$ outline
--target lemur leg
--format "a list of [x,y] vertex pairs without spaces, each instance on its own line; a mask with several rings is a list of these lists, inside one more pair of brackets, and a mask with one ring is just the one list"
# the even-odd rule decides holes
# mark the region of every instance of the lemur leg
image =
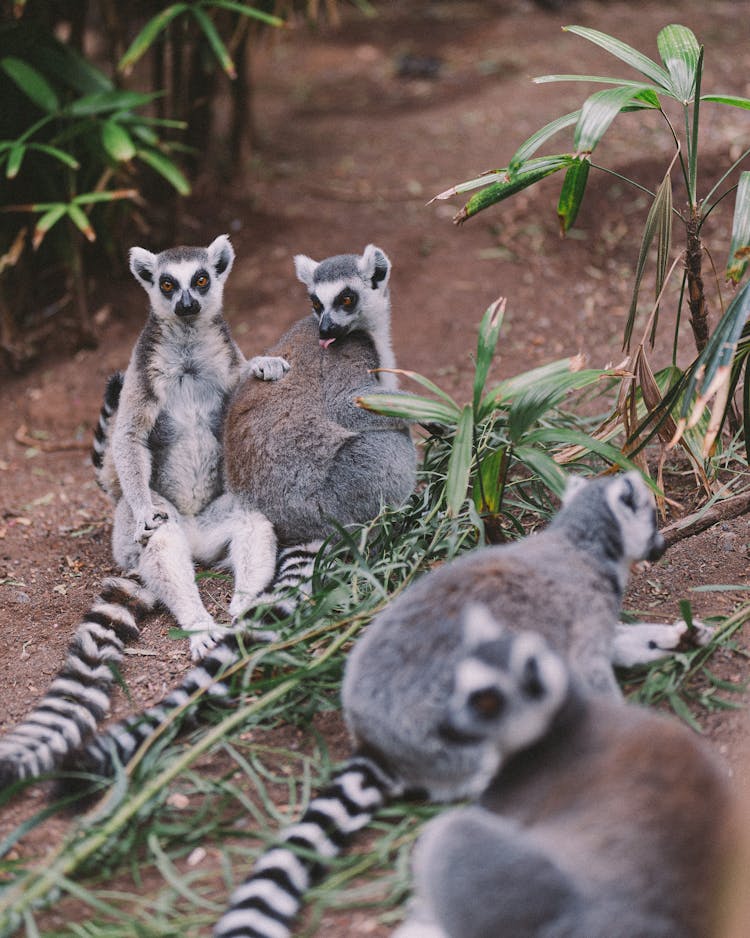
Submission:
[[617,624],[613,645],[613,664],[625,668],[652,662],[669,656],[678,650],[704,646],[710,641],[714,634],[714,628],[694,619],[692,631],[684,620],[678,620],[671,624],[648,623],[624,624]]
[[276,565],[277,545],[275,533],[271,523],[262,513],[245,508],[233,495],[226,493],[210,504],[196,519],[191,535],[193,554],[198,561],[207,564],[215,564],[226,553],[226,561],[233,571],[234,581],[234,593],[228,609],[233,619],[241,616],[251,605],[253,600],[272,580]]
[[196,583],[191,548],[184,525],[189,524],[166,499],[153,492],[154,507],[168,515],[168,520],[154,531],[145,545],[139,545],[133,539],[136,524],[131,511],[124,499],[119,502],[116,510],[113,534],[113,550],[116,562],[126,569],[136,569],[144,584],[172,613],[181,629],[192,633],[190,643],[191,657],[199,660],[223,633],[223,629],[214,621],[204,606]]

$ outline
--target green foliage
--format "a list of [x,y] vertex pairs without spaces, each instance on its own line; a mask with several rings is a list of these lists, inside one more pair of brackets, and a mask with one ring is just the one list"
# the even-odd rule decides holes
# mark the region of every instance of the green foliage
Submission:
[[487,388],[487,379],[500,334],[506,304],[503,298],[488,307],[479,327],[471,403],[461,405],[431,381],[410,371],[397,372],[431,391],[435,397],[407,393],[373,394],[357,399],[360,406],[427,425],[435,433],[427,442],[423,467],[425,473],[445,474],[445,505],[451,518],[460,515],[470,492],[472,509],[487,527],[486,536],[491,540],[507,537],[508,529],[520,529],[515,510],[524,505],[533,512],[552,496],[561,496],[566,479],[559,463],[575,458],[581,467],[592,454],[612,464],[633,467],[616,446],[585,433],[575,418],[567,419],[561,408],[572,393],[599,386],[613,375],[608,371],[581,368],[580,359],[562,359]]
[[[479,188],[454,218],[457,224],[558,172],[565,172],[557,210],[563,234],[574,224],[585,194],[590,168],[604,169],[591,161],[596,148],[619,114],[635,112],[657,113],[662,118],[675,148],[674,156],[653,199],[643,233],[628,318],[624,326],[624,347],[630,352],[644,271],[652,248],[656,243],[655,299],[646,333],[630,358],[644,360],[647,335],[652,347],[656,341],[660,301],[667,281],[679,264],[671,259],[675,221],[685,228],[684,277],[678,303],[687,302],[699,357],[684,372],[678,371],[674,378],[688,393],[672,394],[676,406],[679,397],[680,417],[673,443],[680,439],[685,427],[696,426],[706,405],[717,398],[702,444],[703,461],[710,455],[731,404],[731,362],[749,309],[744,294],[735,297],[709,340],[706,301],[701,273],[702,252],[701,233],[704,220],[725,197],[735,190],[735,205],[726,275],[735,285],[744,277],[750,245],[750,172],[744,171],[732,185],[728,180],[750,156],[748,148],[702,197],[699,190],[698,149],[701,107],[708,102],[747,111],[750,99],[737,96],[701,93],[704,50],[690,29],[674,23],[661,30],[656,39],[661,62],[654,61],[620,40],[591,28],[571,26],[565,30],[598,46],[643,76],[638,80],[592,75],[558,74],[539,77],[537,83],[568,81],[611,85],[588,96],[578,110],[561,116],[536,132],[519,147],[507,166],[453,187],[435,197],[441,199]],[[573,126],[572,151],[539,157],[535,153],[555,136]],[[688,210],[676,209],[672,196],[672,169],[679,166],[687,194]],[[683,319],[679,308],[672,342],[674,366],[676,362],[677,332]],[[677,109],[681,123],[670,117],[670,109]],[[659,402],[653,400],[649,409],[654,410]],[[624,180],[643,190],[636,181]],[[678,383],[667,390],[676,391]]]

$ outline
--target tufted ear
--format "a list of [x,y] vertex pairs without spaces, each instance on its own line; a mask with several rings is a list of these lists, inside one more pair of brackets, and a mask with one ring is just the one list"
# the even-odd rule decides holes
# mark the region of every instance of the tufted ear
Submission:
[[372,289],[378,289],[380,285],[386,287],[390,274],[391,264],[385,252],[373,244],[368,244],[357,264],[358,269],[363,279],[371,283]]
[[505,631],[504,626],[495,618],[484,604],[473,601],[466,606],[462,618],[464,646],[468,649],[472,649],[484,643],[499,639]]
[[129,263],[130,269],[137,281],[147,290],[153,282],[156,255],[143,248],[135,246],[131,248],[129,254]]
[[226,279],[231,271],[235,257],[235,252],[227,235],[220,235],[212,241],[207,250],[210,265],[214,270],[219,281]]
[[562,499],[562,504],[564,505],[569,504],[582,489],[587,485],[587,481],[585,477],[573,475],[569,475],[567,480],[566,487]]
[[307,287],[309,292],[314,292],[314,273],[320,264],[304,254],[299,254],[294,257],[294,264],[297,277]]

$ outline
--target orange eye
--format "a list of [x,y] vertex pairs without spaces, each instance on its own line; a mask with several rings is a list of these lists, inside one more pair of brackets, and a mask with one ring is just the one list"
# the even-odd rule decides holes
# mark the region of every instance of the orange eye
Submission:
[[346,308],[351,307],[353,301],[352,297],[348,295],[344,297],[342,302],[342,306]]
[[208,284],[208,279],[206,275],[202,275],[197,278],[195,282],[198,287],[204,287]]
[[160,282],[160,288],[164,294],[169,294],[174,291],[175,287],[174,282],[168,279],[165,279]]

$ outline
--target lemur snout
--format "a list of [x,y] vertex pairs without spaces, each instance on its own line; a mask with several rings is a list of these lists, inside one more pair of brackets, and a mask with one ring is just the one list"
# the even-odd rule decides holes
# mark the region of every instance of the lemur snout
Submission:
[[197,315],[200,311],[201,306],[197,299],[192,296],[189,291],[184,290],[175,305],[175,312],[177,316],[184,317]]

